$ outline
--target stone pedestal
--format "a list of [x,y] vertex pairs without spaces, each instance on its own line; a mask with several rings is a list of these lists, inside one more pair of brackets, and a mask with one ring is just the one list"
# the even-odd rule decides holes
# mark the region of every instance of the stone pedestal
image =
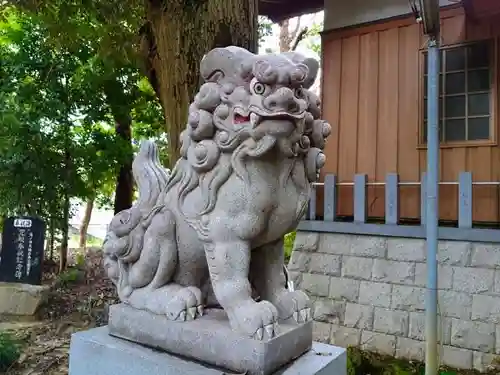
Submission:
[[25,284],[0,282],[0,316],[33,316],[46,298],[49,290],[48,286],[41,286]]
[[[121,339],[110,336],[108,327],[103,327],[77,333],[72,336],[70,351],[69,375],[234,375],[251,374],[243,372],[239,373],[208,365],[172,355]],[[313,343],[312,349],[273,373],[273,375],[346,375],[346,353],[345,349],[319,343]],[[231,355],[231,351],[222,354]],[[233,348],[235,352],[239,348]]]
[[270,340],[261,341],[247,337],[242,336],[231,329],[225,312],[220,309],[208,309],[203,316],[191,321],[182,322],[169,320],[165,317],[136,309],[124,304],[119,304],[110,307],[109,323],[109,333],[114,336],[151,347],[160,349],[166,352],[230,370],[240,374],[248,370],[248,375],[267,375],[310,350],[312,343],[312,321],[299,325],[279,324],[277,336]]

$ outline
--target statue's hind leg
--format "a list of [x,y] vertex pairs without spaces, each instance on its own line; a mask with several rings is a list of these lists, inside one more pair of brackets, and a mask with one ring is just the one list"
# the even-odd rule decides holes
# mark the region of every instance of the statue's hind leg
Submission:
[[[191,320],[201,315],[203,311],[201,290],[194,286],[185,287],[172,282],[178,266],[178,256],[175,215],[165,208],[154,216],[144,236],[143,250],[141,257],[137,263],[155,268],[155,273],[151,282],[144,287],[133,290],[126,302],[134,307],[147,310],[160,315],[165,315],[172,320]],[[141,272],[138,267],[136,272]]]

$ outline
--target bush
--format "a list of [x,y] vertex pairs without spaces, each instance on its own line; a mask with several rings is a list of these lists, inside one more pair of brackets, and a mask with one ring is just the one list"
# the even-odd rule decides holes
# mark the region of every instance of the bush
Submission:
[[58,275],[58,282],[61,287],[68,287],[73,284],[77,283],[83,280],[84,275],[84,271],[77,269],[79,268],[70,268]]
[[295,231],[285,235],[284,240],[285,263],[286,264],[288,264],[293,248],[294,243],[296,235]]
[[0,332],[0,371],[7,371],[15,362],[19,358],[20,354],[20,349],[18,343],[6,332]]

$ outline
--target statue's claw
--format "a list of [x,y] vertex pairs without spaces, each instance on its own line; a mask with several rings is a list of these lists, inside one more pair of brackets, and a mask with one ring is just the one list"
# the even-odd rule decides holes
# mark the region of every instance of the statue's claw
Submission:
[[234,328],[242,333],[259,341],[272,339],[274,337],[278,334],[278,329],[277,318],[278,316],[276,308],[268,301],[262,301],[258,302],[250,301],[247,303],[240,304],[233,312],[230,316],[231,323]]
[[301,291],[289,291],[284,289],[276,300],[275,304],[278,311],[280,320],[298,324],[304,323],[312,319],[311,304],[307,295]]
[[193,320],[203,315],[202,296],[201,291],[195,287],[187,287],[187,288],[180,289],[168,304],[167,307],[166,315],[170,320],[181,321],[188,321]]

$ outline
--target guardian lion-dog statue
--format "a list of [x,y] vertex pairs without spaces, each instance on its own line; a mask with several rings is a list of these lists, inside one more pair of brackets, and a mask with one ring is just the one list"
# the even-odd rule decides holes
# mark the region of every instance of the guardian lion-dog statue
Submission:
[[255,55],[244,49],[233,46],[211,50],[201,61],[201,74],[205,82],[190,105],[188,123],[182,134],[181,156],[171,173],[160,165],[155,144],[149,141],[143,142],[133,164],[133,173],[138,186],[139,198],[133,207],[117,214],[110,223],[104,246],[104,267],[117,288],[121,301],[134,308],[165,316],[170,320],[189,321],[202,317],[211,295],[226,312],[231,329],[239,334],[258,340],[270,339],[276,336],[279,322],[300,324],[311,320],[311,303],[305,292],[288,290],[285,286],[283,236],[295,229],[307,209],[312,182],[316,181],[325,162],[322,150],[331,131],[330,125],[320,118],[320,100],[310,89],[316,78],[319,66],[317,61],[294,52],[277,54]]

